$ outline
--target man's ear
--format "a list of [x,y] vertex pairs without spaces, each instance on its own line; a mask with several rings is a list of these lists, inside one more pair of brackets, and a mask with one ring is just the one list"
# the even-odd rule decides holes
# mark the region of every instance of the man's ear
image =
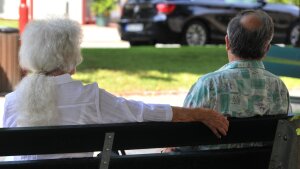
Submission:
[[268,52],[270,48],[271,44],[267,44],[264,50],[264,55],[261,59],[265,58],[267,53],[268,53]]
[[267,53],[269,51],[271,44],[268,44],[265,49],[265,53]]
[[229,39],[227,34],[225,37],[226,50],[228,50],[226,51],[230,50],[230,44]]

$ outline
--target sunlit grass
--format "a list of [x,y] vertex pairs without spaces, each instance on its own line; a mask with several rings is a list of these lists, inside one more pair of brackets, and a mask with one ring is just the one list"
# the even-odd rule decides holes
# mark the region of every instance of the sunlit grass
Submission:
[[292,60],[277,58],[271,57],[267,57],[263,60],[266,61],[276,63],[285,64],[296,65],[300,66],[300,61]]
[[288,89],[299,88],[300,88],[300,78],[283,77],[280,78],[284,81],[284,82]]
[[83,72],[79,72],[74,75],[74,78],[82,80],[84,82],[90,83],[91,82],[98,82],[99,87],[103,88],[111,92],[121,94],[140,94],[148,91],[185,91],[198,79],[199,75],[188,73],[164,73],[157,71],[153,70],[147,71],[142,71],[135,73],[130,73],[122,71],[100,70],[92,70],[94,71]]
[[[111,92],[119,94],[142,93],[146,91],[187,91],[196,80],[201,76],[209,72],[215,71],[228,62],[224,46],[219,46],[196,47],[166,48],[143,47],[124,49],[83,49],[84,62],[78,67],[78,71],[74,77],[76,79],[81,80],[85,83],[89,83],[98,82],[100,87],[105,89]],[[300,87],[300,79],[287,77],[281,77],[289,89]],[[280,63],[284,62],[285,63],[289,62],[276,59],[275,61]],[[293,62],[293,64],[298,64],[297,62]]]

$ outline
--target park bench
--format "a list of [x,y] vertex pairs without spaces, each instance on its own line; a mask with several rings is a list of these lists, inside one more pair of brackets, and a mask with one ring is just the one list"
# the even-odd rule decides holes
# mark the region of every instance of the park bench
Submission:
[[[19,161],[4,161],[0,162],[0,169],[93,169],[192,169],[236,169],[277,169],[299,169],[299,159],[298,150],[300,147],[296,130],[299,126],[299,122],[295,121],[291,122],[284,116],[269,116],[245,118],[230,118],[230,127],[227,135],[219,139],[205,126],[201,123],[148,122],[138,123],[84,125],[68,126],[32,127],[8,128],[0,128],[0,156],[39,154],[66,153],[103,151],[100,156],[93,157]],[[123,150],[183,146],[210,145],[218,144],[239,143],[242,142],[261,142],[270,143],[266,147],[254,147],[220,150],[209,150],[192,152],[176,153],[163,153],[141,154],[128,155],[124,154],[118,155],[112,153],[112,151]]]

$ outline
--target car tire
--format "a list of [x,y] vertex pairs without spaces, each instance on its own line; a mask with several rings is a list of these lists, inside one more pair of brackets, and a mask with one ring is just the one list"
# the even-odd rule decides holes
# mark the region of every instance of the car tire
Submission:
[[153,46],[154,44],[154,43],[150,41],[129,41],[130,46],[150,46],[148,45]]
[[296,47],[300,47],[300,23],[296,23],[298,24],[294,24],[290,32],[289,41],[292,46]]
[[207,44],[208,40],[208,32],[206,28],[202,22],[196,21],[191,23],[186,26],[183,36],[183,43],[184,45],[193,46],[203,45]]

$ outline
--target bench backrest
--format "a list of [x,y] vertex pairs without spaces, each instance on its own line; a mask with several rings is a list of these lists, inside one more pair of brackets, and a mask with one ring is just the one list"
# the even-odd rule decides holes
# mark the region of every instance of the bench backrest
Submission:
[[[286,116],[268,116],[255,118],[230,119],[230,128],[227,136],[220,139],[216,138],[209,129],[200,123],[136,123],[69,126],[38,127],[14,128],[0,128],[0,156],[34,154],[65,153],[79,152],[102,151],[106,133],[114,133],[113,149],[116,150],[140,149],[151,148],[177,146],[189,146],[202,145],[221,144],[245,142],[268,142],[273,143],[277,125],[278,119],[286,119]],[[221,166],[233,168],[244,166],[243,168],[267,168],[271,157],[272,146],[262,148],[249,148],[217,151],[194,152],[178,154],[158,154],[138,155],[112,156],[110,163],[109,168],[184,168],[206,168],[217,168]],[[45,168],[62,168],[66,169],[71,168],[99,168],[99,158],[80,158],[78,159],[67,159],[45,160],[18,162],[4,162],[0,163],[0,168],[10,169],[13,168]]]
[[270,116],[261,118],[252,118],[230,119],[230,128],[227,136],[219,139],[206,127],[201,123],[183,123],[161,122],[132,123],[114,124],[103,124],[87,125],[65,126],[36,127],[0,128],[0,138],[5,138],[0,140],[0,156],[16,155],[37,154],[66,153],[82,152],[101,151],[103,146],[105,133],[111,132],[115,132],[115,139],[113,145],[114,149],[137,149],[163,147],[178,146],[188,146],[244,142],[265,141],[273,141],[278,119],[283,118]]

